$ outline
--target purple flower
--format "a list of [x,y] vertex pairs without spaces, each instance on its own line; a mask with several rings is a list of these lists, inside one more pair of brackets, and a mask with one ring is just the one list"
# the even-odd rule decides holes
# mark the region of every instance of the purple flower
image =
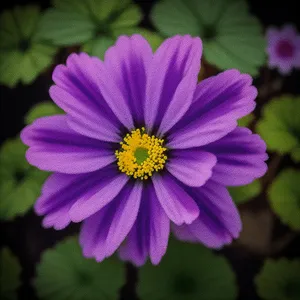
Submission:
[[286,75],[292,72],[292,68],[300,68],[300,35],[298,35],[296,29],[291,25],[287,25],[282,28],[282,30],[278,30],[272,27],[268,29],[267,34],[268,45],[267,50],[269,57],[269,67],[273,68],[277,68],[282,75]]
[[118,249],[121,257],[138,265],[144,264],[148,256],[153,264],[158,264],[166,250],[170,229],[180,239],[201,242],[209,247],[218,248],[238,237],[241,230],[241,221],[237,210],[231,199],[226,187],[248,184],[266,172],[266,144],[256,135],[246,128],[237,128],[237,120],[253,111],[257,92],[250,77],[235,70],[229,70],[197,84],[202,48],[201,39],[188,36],[176,36],[166,40],[154,54],[146,40],[141,35],[121,36],[114,46],[108,49],[103,62],[84,53],[70,55],[66,64],[57,66],[53,74],[55,85],[51,87],[50,94],[55,103],[65,111],[66,115],[40,118],[22,131],[22,141],[30,147],[26,155],[28,161],[39,169],[55,172],[43,186],[42,193],[35,206],[36,213],[45,216],[43,223],[44,227],[64,228],[71,222],[83,222],[80,235],[80,241],[85,257],[95,257],[98,262],[111,255]]

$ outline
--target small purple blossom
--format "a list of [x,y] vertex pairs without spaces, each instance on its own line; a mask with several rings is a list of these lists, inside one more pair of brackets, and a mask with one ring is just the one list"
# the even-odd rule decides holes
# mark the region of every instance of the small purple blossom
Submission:
[[241,222],[238,211],[225,187],[247,184],[266,173],[266,145],[258,135],[252,134],[249,129],[237,127],[237,120],[253,111],[257,94],[256,88],[252,86],[252,78],[235,70],[229,70],[197,83],[203,44],[201,40],[190,36],[176,36],[165,41],[154,55],[148,42],[141,35],[121,36],[113,47],[107,50],[104,61],[84,53],[69,55],[66,65],[58,65],[53,74],[55,85],[51,87],[50,94],[55,103],[65,111],[67,115],[62,115],[40,118],[24,129],[21,135],[23,142],[29,146],[26,157],[31,164],[43,170],[54,172],[43,186],[41,195],[34,208],[39,215],[44,215],[43,226],[62,230],[71,222],[83,222],[80,234],[80,242],[85,256],[101,261],[118,250],[121,258],[142,266],[149,256],[153,264],[159,263],[167,248],[170,230],[181,240],[200,242],[209,247],[218,248],[238,237],[241,230]]
[[277,68],[282,75],[286,75],[292,72],[292,68],[300,68],[300,36],[297,32],[294,26],[290,25],[286,25],[280,30],[272,27],[267,30],[267,37],[268,45],[267,50],[269,57],[269,67],[273,68]]

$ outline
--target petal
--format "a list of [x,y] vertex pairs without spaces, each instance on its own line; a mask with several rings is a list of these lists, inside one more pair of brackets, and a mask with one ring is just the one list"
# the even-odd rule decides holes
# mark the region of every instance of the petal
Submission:
[[179,225],[185,223],[190,224],[197,218],[199,214],[199,209],[194,201],[177,182],[174,177],[168,174],[162,176],[158,175],[153,176],[152,180],[157,197],[161,205],[170,219],[176,224]]
[[115,172],[114,176],[108,177],[98,177],[97,185],[90,190],[87,190],[85,194],[76,201],[73,205],[70,210],[70,217],[73,222],[80,222],[94,214],[100,210],[115,198],[119,193],[128,181],[129,177],[123,173],[121,174],[115,168],[115,166],[113,166]]
[[166,166],[168,171],[175,177],[183,183],[189,186],[201,186],[211,177],[212,173],[212,169],[217,162],[216,156],[208,152],[203,151],[196,149],[190,149],[186,150],[176,150],[172,151],[172,156]]
[[135,184],[134,186],[128,185],[124,188],[114,200],[98,212],[85,220],[81,229],[80,238],[80,243],[83,249],[84,255],[88,257],[95,257],[97,261],[101,261],[107,257],[111,256],[117,249],[123,241],[131,229],[137,217],[140,205],[142,190],[142,184]]
[[266,153],[266,144],[257,134],[253,134],[248,128],[237,128],[226,136],[219,140],[202,148],[216,155],[217,159],[217,163],[213,170],[213,174],[212,179],[226,186],[230,186],[245,185],[250,183],[254,180],[264,175],[267,169],[266,161],[268,157]]
[[99,178],[107,178],[107,181],[115,177],[115,169],[109,167],[90,173],[86,174],[74,175],[55,173],[49,176],[42,188],[42,192],[35,205],[35,210],[38,215],[45,215],[43,222],[44,227],[53,227],[56,229],[61,229],[67,226],[71,221],[69,212],[74,203],[89,192],[95,190],[99,184]]
[[143,194],[143,199],[137,219],[127,238],[126,242],[120,247],[120,255],[123,260],[131,261],[133,263],[138,266],[143,265],[149,254],[152,264],[158,264],[165,253],[167,248],[170,229],[170,223],[169,219],[159,203],[152,185],[148,184],[144,189]]
[[162,135],[178,122],[190,106],[197,82],[197,78],[200,68],[200,60],[202,52],[202,44],[200,39],[187,36],[176,36],[165,41],[159,48],[154,55],[152,63],[149,69],[146,91],[145,114],[145,122],[147,129],[151,131],[154,126],[159,126],[159,131]]
[[29,163],[43,170],[73,174],[90,172],[104,167],[115,161],[114,151],[110,147],[108,143],[103,142],[83,136],[72,130],[67,123],[67,117],[64,115],[45,117],[38,119],[24,129],[21,134],[22,141],[30,147],[27,151],[26,156]]
[[126,36],[119,37],[115,45],[115,46],[109,48],[106,52],[104,61],[105,65],[112,75],[121,91],[123,97],[127,100],[127,104],[130,109],[135,121],[140,125],[143,123],[143,109],[145,102],[146,76],[147,72],[152,60],[152,50],[148,42],[140,35],[134,35],[130,37]]
[[219,248],[231,242],[233,238],[237,238],[241,230],[241,220],[238,211],[229,194],[226,188],[221,185],[210,180],[204,186],[197,188],[189,188],[188,192],[193,198],[196,201],[200,211],[200,215],[192,224],[179,226],[173,225],[174,232],[178,239],[192,241],[199,241],[208,247]]
[[227,134],[237,126],[237,120],[253,111],[255,107],[255,98],[257,94],[257,89],[252,85],[252,79],[249,75],[241,74],[236,70],[228,70],[208,79],[204,80],[198,84],[195,94],[194,100],[189,110],[179,123],[170,132],[168,147],[181,149],[195,147],[205,145],[219,139]]
[[91,57],[83,53],[81,54],[72,54],[68,57],[66,66],[62,65],[57,66],[53,73],[53,79],[56,84],[50,88],[50,95],[54,102],[68,114],[72,127],[77,131],[90,137],[106,141],[119,142],[119,129],[120,123],[104,99],[104,95],[99,86],[97,78],[103,75],[100,70],[97,70],[96,65]]

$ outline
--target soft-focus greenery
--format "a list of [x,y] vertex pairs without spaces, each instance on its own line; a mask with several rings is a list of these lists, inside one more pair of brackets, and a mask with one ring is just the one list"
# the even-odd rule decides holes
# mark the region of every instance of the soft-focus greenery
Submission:
[[27,125],[31,123],[38,118],[43,117],[50,116],[58,114],[62,114],[64,113],[57,105],[50,101],[46,101],[37,104],[31,108],[29,112],[26,114],[25,118],[25,122]]
[[293,169],[288,169],[282,171],[273,182],[270,188],[269,193],[269,197],[271,206],[274,212],[278,215],[282,222],[288,225],[292,228],[296,230],[300,230],[300,171]]
[[7,248],[3,248],[0,253],[0,300],[17,300],[17,290],[21,284],[20,278],[21,268],[17,259]]
[[28,211],[36,200],[40,193],[41,187],[49,173],[43,172],[28,164],[25,158],[26,147],[19,138],[7,140],[2,146],[0,153],[0,220],[9,220]]
[[33,5],[23,6],[17,6],[10,10],[3,11],[0,16],[0,83],[4,84],[10,87],[14,87],[19,82],[26,84],[32,83],[40,73],[50,65],[56,52],[56,47],[44,41],[43,36],[37,36],[36,31],[39,27],[40,15],[40,11],[38,7]]
[[258,295],[264,300],[300,300],[300,260],[288,260],[284,258],[276,261],[271,259],[266,260],[260,272],[255,279]]
[[246,202],[259,195],[261,191],[261,185],[259,181],[257,180],[249,184],[244,186],[230,187],[229,190],[231,196],[236,204],[241,204]]
[[240,0],[207,0],[203,1],[195,0],[160,0],[153,9],[152,14],[153,23],[164,36],[172,36],[178,34],[190,34],[193,36],[200,36],[203,42],[204,52],[204,57],[208,63],[216,66],[222,70],[236,68],[243,72],[253,75],[258,75],[260,67],[265,64],[266,60],[265,48],[266,44],[263,34],[263,30],[259,20],[250,14],[246,1]]
[[49,300],[64,300],[68,299],[77,300],[93,300],[97,299],[106,300],[113,300],[118,299],[119,290],[125,282],[125,273],[124,264],[116,258],[109,258],[99,264],[93,259],[87,259],[83,257],[82,251],[76,237],[71,237],[60,243],[53,249],[46,250],[43,254],[40,264],[37,267],[37,276],[35,280],[35,284],[38,296],[42,299]]
[[262,119],[258,122],[257,129],[258,132],[266,142],[269,150],[276,151],[282,154],[291,154],[292,159],[296,162],[300,162],[300,97],[295,97],[287,95],[273,99],[264,107]]
[[54,44],[60,46],[83,45],[82,50],[88,52],[89,54],[103,58],[105,52],[109,46],[113,45],[118,36],[124,34],[130,35],[136,33],[142,34],[151,44],[154,49],[161,43],[162,39],[159,35],[146,29],[139,28],[138,26],[143,17],[142,12],[138,5],[129,0],[89,0],[85,1],[79,0],[53,0],[54,7],[49,9],[45,14],[38,32],[38,36],[42,36],[50,41]]
[[211,299],[218,300],[232,300],[237,298],[237,289],[234,275],[227,261],[222,257],[216,255],[206,248],[198,244],[189,244],[171,240],[168,246],[167,252],[158,266],[154,266],[149,263],[142,267],[140,270],[138,286],[138,294],[141,300],[160,300],[164,299],[181,300]]

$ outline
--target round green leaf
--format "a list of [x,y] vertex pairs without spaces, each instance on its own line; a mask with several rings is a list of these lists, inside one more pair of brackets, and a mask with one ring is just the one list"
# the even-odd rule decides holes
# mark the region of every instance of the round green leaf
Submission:
[[247,115],[244,117],[238,120],[238,126],[243,127],[248,127],[254,119],[254,115],[252,114],[248,114],[250,115]]
[[58,114],[63,114],[64,112],[57,106],[52,102],[48,101],[49,102],[45,102],[39,103],[32,107],[27,113],[25,117],[25,122],[27,125],[31,123],[35,120],[42,117],[50,116]]
[[244,203],[260,194],[261,190],[261,186],[259,182],[260,181],[255,181],[250,184],[244,186],[230,187],[229,190],[231,196],[235,203],[238,204]]
[[299,153],[300,145],[300,97],[285,96],[274,99],[264,107],[263,115],[257,126],[257,130],[267,144],[269,150],[276,151],[282,154],[290,153],[296,162],[300,162],[300,157]]
[[78,300],[96,300],[94,299],[109,300],[118,299],[119,291],[125,281],[125,273],[124,266],[121,261],[113,258],[109,258],[99,264],[94,260],[90,260],[83,257],[81,249],[75,237],[72,237],[60,243],[53,249],[47,250],[43,255],[40,263],[37,267],[37,276],[35,282],[38,296],[42,299],[49,300],[63,300],[67,299]]
[[25,84],[29,84],[45,69],[50,66],[57,49],[43,41],[38,41],[36,38],[36,32],[39,27],[40,15],[38,7],[32,5],[21,7],[17,6],[13,9],[4,11],[0,16],[0,83],[13,87],[20,81]]
[[118,30],[114,30],[113,34],[117,37],[121,35],[128,35],[139,34],[143,36],[149,43],[151,46],[153,51],[154,51],[160,46],[163,41],[163,40],[162,36],[161,36],[155,32],[148,30],[144,28],[138,27],[133,27],[131,28],[123,28]]
[[300,229],[300,171],[292,169],[288,169],[281,172],[273,182],[270,188],[269,193],[269,198],[271,206],[274,212],[278,215],[282,222],[288,225],[292,228],[298,230]]
[[190,34],[193,36],[200,36],[203,42],[204,52],[204,57],[210,64],[215,65],[220,69],[224,69],[236,68],[243,72],[254,75],[258,74],[259,68],[266,62],[265,48],[266,44],[264,39],[262,27],[258,20],[249,13],[246,1],[232,0],[208,0],[204,1],[192,0],[161,0],[155,6],[151,14],[153,22],[160,32],[166,36],[172,36],[178,34]]
[[96,56],[100,58],[100,59],[104,59],[104,55],[107,49],[114,44],[115,40],[114,38],[108,37],[100,37],[90,41],[83,46],[82,51],[83,51],[91,55],[92,56]]
[[277,260],[268,259],[265,262],[262,269],[255,279],[255,282],[259,296],[264,300],[296,300],[300,299],[300,260],[288,260],[284,258],[283,259]]
[[138,287],[138,294],[141,300],[160,300],[164,299],[181,300],[213,299],[216,300],[231,300],[236,299],[237,291],[234,274],[226,260],[222,257],[216,255],[206,248],[200,245],[194,244],[182,243],[172,240],[169,244],[167,252],[161,262],[158,266],[154,266],[149,263],[144,266],[140,269],[140,273]]
[[19,138],[8,140],[4,143],[0,151],[0,219],[5,220],[9,220],[19,215],[26,213],[31,207],[40,194],[41,187],[48,175],[48,173],[40,171],[29,165],[25,158],[26,146],[21,142]]
[[45,39],[56,45],[65,46],[82,44],[86,44],[83,50],[92,53],[96,55],[102,57],[104,48],[115,38],[112,32],[117,29],[128,28],[138,25],[142,17],[141,9],[135,4],[128,0],[124,1],[110,0],[112,1],[100,0],[89,0],[85,1],[77,0],[60,0],[54,2],[54,7],[47,10],[42,19],[37,35],[41,39]]
[[13,300],[17,299],[17,290],[21,284],[20,278],[21,268],[17,259],[11,252],[8,248],[3,248],[0,253],[0,298],[3,300]]

